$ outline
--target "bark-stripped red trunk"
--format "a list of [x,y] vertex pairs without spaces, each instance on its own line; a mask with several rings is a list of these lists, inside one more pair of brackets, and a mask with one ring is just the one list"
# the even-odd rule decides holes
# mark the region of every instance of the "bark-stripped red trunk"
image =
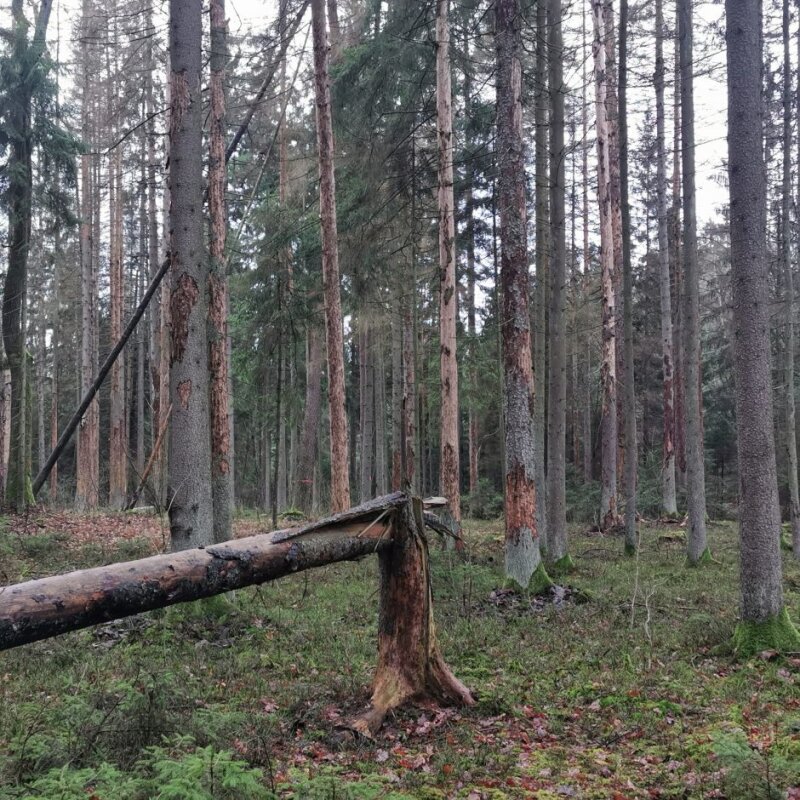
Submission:
[[508,579],[525,589],[541,565],[536,517],[535,457],[533,435],[533,417],[534,385],[532,369],[527,256],[524,151],[522,132],[521,18],[518,0],[497,0],[495,7],[497,71],[497,200],[501,230],[502,347],[505,436],[505,572]]
[[333,511],[342,511],[350,505],[349,465],[344,366],[344,353],[338,255],[338,242],[335,192],[334,147],[331,110],[326,29],[325,0],[311,0],[314,58],[318,156],[319,162],[323,285],[325,309],[329,398],[331,465],[331,503]]

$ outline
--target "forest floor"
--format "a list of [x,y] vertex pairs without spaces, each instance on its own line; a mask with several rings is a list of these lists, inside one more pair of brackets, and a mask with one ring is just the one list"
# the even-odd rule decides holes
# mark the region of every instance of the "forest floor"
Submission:
[[[50,800],[329,798],[465,798],[469,800],[512,798],[800,798],[800,658],[766,652],[742,664],[733,659],[730,644],[738,604],[737,533],[733,522],[709,527],[715,563],[693,569],[685,567],[681,528],[642,523],[639,559],[624,558],[621,539],[574,530],[571,542],[577,570],[558,581],[577,590],[554,604],[502,592],[502,523],[466,522],[470,556],[467,564],[432,543],[435,608],[441,646],[456,675],[477,692],[479,702],[469,710],[406,709],[390,718],[375,742],[343,739],[337,725],[364,707],[376,658],[377,567],[374,559],[315,570],[255,588],[81,631],[0,654],[0,797]],[[23,519],[5,519],[0,537],[0,584],[150,553],[162,547],[164,526],[159,519],[127,514],[84,516],[40,512]],[[800,620],[800,566],[785,553],[786,597],[792,619]],[[267,528],[266,521],[252,517],[236,522],[240,534]]]

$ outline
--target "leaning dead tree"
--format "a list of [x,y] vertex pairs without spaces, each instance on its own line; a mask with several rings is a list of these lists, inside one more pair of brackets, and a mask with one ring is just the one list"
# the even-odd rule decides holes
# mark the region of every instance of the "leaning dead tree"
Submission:
[[[434,516],[424,511],[422,502],[398,491],[309,525],[212,545],[0,587],[0,651],[108,621],[265,582],[314,567],[379,554],[381,579],[377,670],[375,674],[371,704],[350,726],[363,735],[374,736],[388,712],[409,701],[430,701],[450,705],[473,705],[475,696],[453,674],[440,653],[435,634],[427,544],[423,526],[441,529]],[[445,503],[438,498],[433,505]]]

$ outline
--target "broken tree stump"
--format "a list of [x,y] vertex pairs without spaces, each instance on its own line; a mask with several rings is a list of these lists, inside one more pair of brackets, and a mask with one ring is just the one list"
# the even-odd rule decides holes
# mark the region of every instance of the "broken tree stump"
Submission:
[[388,713],[407,702],[430,701],[445,705],[470,706],[476,702],[473,693],[457,679],[443,659],[436,640],[427,542],[424,535],[422,503],[416,499],[396,510],[392,547],[382,551],[379,556],[381,578],[378,638],[378,663],[375,674],[370,708],[349,725],[352,729],[369,738],[374,737]]

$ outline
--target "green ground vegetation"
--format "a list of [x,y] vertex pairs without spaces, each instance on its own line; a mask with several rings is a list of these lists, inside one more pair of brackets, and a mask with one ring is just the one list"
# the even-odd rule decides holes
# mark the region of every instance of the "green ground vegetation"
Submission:
[[[0,797],[55,800],[212,800],[272,798],[488,798],[756,798],[789,797],[800,784],[800,658],[761,651],[744,661],[733,653],[738,600],[737,533],[732,522],[708,527],[714,562],[688,570],[677,526],[643,527],[637,557],[624,557],[622,539],[572,531],[573,571],[557,580],[579,590],[558,603],[502,590],[502,522],[465,522],[469,561],[432,546],[435,607],[442,650],[457,675],[479,694],[472,710],[407,709],[390,718],[376,741],[355,741],[340,732],[341,724],[364,707],[376,658],[377,565],[374,559],[320,569],[218,599],[181,606],[63,636],[0,654]],[[149,542],[133,540],[111,547],[100,539],[77,546],[56,533],[38,529],[36,535],[0,534],[0,583],[146,554]],[[785,553],[786,600],[790,618],[800,619],[800,566]]]

